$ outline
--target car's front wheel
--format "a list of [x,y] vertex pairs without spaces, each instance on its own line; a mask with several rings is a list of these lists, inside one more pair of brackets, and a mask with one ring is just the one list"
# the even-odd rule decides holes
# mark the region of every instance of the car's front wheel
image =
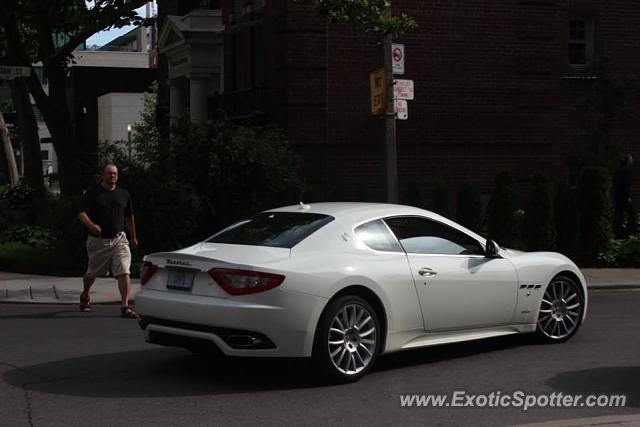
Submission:
[[313,361],[317,368],[328,378],[333,382],[343,383],[356,381],[366,374],[371,368],[380,350],[381,342],[381,331],[379,319],[373,307],[363,298],[353,295],[345,295],[330,302],[323,313],[319,321],[314,340]]
[[566,276],[561,275],[554,278],[547,287],[543,296],[539,311],[536,334],[539,340],[552,343],[563,342],[567,340],[576,333],[581,323],[584,310],[584,298],[582,290],[574,280]]

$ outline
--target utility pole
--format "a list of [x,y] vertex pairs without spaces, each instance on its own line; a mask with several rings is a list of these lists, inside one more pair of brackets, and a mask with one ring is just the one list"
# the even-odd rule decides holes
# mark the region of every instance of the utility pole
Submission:
[[128,160],[131,161],[132,159],[132,125],[130,124],[127,125],[128,143]]
[[386,112],[384,116],[385,124],[385,145],[384,150],[386,201],[389,203],[398,203],[399,198],[398,193],[398,179],[397,156],[396,131],[396,122],[394,88],[394,82],[392,54],[393,37],[391,33],[384,36],[382,45],[383,47],[383,53],[384,67],[386,71],[387,85],[387,105]]

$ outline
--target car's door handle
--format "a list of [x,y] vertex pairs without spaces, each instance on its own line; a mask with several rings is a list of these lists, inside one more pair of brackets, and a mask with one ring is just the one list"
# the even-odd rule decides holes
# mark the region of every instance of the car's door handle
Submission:
[[426,267],[419,270],[419,275],[427,277],[432,277],[437,275],[438,273],[434,271],[430,268],[426,268]]

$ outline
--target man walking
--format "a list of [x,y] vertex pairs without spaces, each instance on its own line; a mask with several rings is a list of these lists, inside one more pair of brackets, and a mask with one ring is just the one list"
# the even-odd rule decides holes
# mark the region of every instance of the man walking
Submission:
[[97,276],[103,275],[110,271],[117,280],[122,300],[121,317],[136,318],[139,316],[129,306],[128,301],[130,293],[130,275],[131,254],[128,241],[124,231],[125,223],[129,231],[132,244],[135,248],[138,244],[131,200],[129,193],[125,190],[116,186],[118,178],[118,170],[115,164],[110,162],[104,167],[100,184],[95,188],[85,192],[82,198],[79,219],[88,230],[88,235],[86,245],[88,256],[88,268],[83,278],[84,290],[80,297],[80,309],[84,312],[91,311],[89,292]]

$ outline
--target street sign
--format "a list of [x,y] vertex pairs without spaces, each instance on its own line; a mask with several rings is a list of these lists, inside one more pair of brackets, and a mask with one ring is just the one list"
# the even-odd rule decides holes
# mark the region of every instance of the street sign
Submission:
[[406,100],[414,100],[414,84],[413,80],[396,79],[394,82],[394,95],[395,99]]
[[371,110],[372,114],[384,114],[387,110],[387,71],[383,68],[370,72]]
[[405,48],[403,44],[392,44],[392,56],[393,74],[399,75],[403,75],[405,72],[404,60],[405,56]]
[[28,77],[31,73],[31,67],[15,66],[0,66],[0,79],[5,80],[12,80],[18,77]]
[[397,119],[402,120],[407,120],[408,118],[408,103],[406,100],[402,100],[396,99],[394,103],[395,105],[395,110]]

